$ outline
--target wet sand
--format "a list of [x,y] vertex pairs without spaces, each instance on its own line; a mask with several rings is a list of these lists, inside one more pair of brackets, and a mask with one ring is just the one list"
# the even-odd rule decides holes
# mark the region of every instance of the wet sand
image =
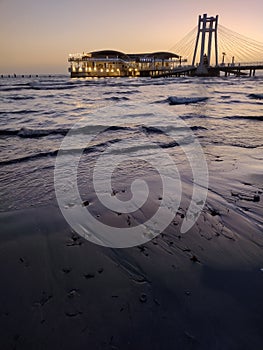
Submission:
[[[1,213],[0,260],[1,292],[0,298],[1,349],[157,349],[262,350],[263,339],[263,263],[262,150],[231,148],[219,146],[205,150],[208,161],[210,178],[207,202],[195,226],[184,235],[180,234],[179,227],[182,222],[190,191],[189,173],[182,168],[181,174],[186,195],[174,220],[161,235],[144,245],[126,249],[113,249],[97,246],[85,240],[72,231],[56,206],[44,207]],[[101,220],[110,221],[113,226],[120,216],[105,214],[101,211]],[[157,203],[159,197],[151,194],[152,203]],[[127,217],[123,213],[122,220],[127,222]]]

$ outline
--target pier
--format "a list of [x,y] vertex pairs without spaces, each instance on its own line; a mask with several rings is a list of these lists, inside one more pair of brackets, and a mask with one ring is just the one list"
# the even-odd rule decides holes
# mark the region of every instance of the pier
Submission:
[[203,74],[198,74],[198,69],[197,71],[198,66],[188,66],[176,68],[172,70],[163,72],[161,71],[152,71],[149,75],[153,78],[169,77],[192,76],[220,76],[220,72],[224,73],[224,76],[227,77],[231,75],[238,76],[255,76],[257,70],[263,70],[263,62],[258,62],[254,63],[250,63],[244,64],[246,63],[234,65],[229,64],[225,66],[214,66],[208,68],[207,73]]
[[[135,54],[125,53],[119,51],[109,50],[105,50],[79,54],[74,54],[70,55],[68,60],[70,64],[69,71],[72,78],[95,77],[145,77],[158,78],[188,76],[213,77],[223,75],[227,77],[231,75],[240,76],[247,76],[251,77],[255,76],[257,71],[263,69],[263,44],[252,39],[247,38],[229,29],[219,25],[219,16],[209,16],[205,14],[199,16],[197,27],[189,33],[176,45],[168,52],[159,52]],[[221,63],[219,61],[222,56]]]

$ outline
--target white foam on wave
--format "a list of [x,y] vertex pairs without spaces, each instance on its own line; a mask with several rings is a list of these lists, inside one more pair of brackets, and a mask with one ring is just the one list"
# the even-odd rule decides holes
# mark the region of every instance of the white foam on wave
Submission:
[[208,100],[208,97],[181,97],[171,96],[167,98],[170,105],[177,105],[184,104],[197,103],[202,102]]

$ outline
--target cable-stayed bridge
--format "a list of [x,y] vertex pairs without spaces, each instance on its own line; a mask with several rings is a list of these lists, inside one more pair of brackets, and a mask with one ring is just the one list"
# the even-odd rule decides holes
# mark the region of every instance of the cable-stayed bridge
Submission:
[[188,33],[177,43],[169,50],[175,52],[180,56],[178,66],[169,71],[153,71],[151,75],[155,77],[190,75],[205,76],[219,76],[221,71],[226,76],[233,74],[238,76],[243,75],[255,75],[256,70],[263,70],[263,43],[256,41],[223,26],[218,23],[218,16],[214,17],[210,17],[206,14],[199,16],[198,25]]

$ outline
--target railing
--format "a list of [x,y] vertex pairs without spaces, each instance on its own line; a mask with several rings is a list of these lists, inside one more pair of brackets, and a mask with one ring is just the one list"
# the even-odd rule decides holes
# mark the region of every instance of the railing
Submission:
[[97,58],[78,56],[70,56],[68,59],[69,62],[72,62],[77,61],[75,62],[84,61],[101,61],[105,62],[109,61],[110,62],[114,61],[119,62],[127,62],[122,59],[115,57],[117,58]]
[[236,64],[234,65],[247,66],[262,66],[263,64],[263,62],[239,62]]
[[248,66],[263,66],[263,62],[236,62],[232,63],[223,63],[222,65],[222,63],[217,66],[221,67],[231,67]]

